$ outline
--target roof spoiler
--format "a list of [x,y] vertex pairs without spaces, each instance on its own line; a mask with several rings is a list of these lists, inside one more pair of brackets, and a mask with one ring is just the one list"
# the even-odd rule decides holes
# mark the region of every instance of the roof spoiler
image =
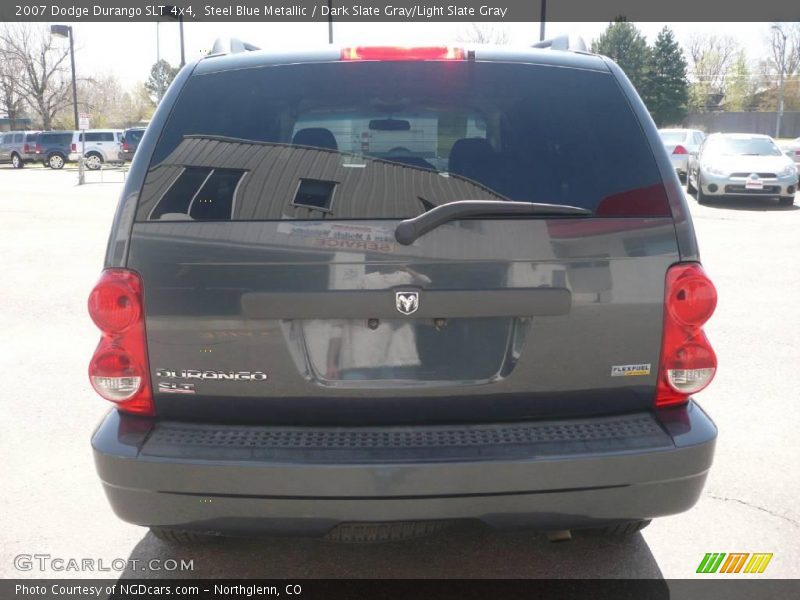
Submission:
[[216,39],[209,56],[214,55],[238,53],[250,51],[256,51],[262,49],[254,45],[236,38],[221,37]]
[[546,49],[566,51],[587,52],[587,47],[582,37],[570,34],[568,35],[562,35],[558,36],[538,42],[532,45],[533,48],[541,48]]

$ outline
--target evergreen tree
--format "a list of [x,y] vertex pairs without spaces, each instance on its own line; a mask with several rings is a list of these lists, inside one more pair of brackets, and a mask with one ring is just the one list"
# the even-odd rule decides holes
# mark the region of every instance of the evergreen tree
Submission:
[[177,74],[179,69],[170,65],[166,60],[162,59],[152,65],[149,80],[144,84],[154,104],[158,104],[172,81]]
[[689,88],[687,77],[687,64],[682,51],[673,33],[668,27],[664,27],[659,33],[650,54],[649,66],[648,70],[649,80],[647,87],[647,93],[644,99],[655,122],[658,126],[680,124],[688,112]]
[[649,92],[648,87],[648,73],[650,52],[646,40],[633,24],[619,18],[610,24],[601,36],[592,42],[591,47],[592,52],[607,56],[616,62],[626,74],[642,98],[646,100]]

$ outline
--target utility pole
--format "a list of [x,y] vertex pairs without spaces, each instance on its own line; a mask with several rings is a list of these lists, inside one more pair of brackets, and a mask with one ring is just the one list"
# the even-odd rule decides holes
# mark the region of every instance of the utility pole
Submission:
[[782,37],[780,63],[779,84],[779,95],[777,111],[776,128],[775,138],[780,138],[781,124],[784,108],[784,95],[785,73],[785,53],[787,36],[778,25],[773,25],[771,28],[779,33]]
[[328,43],[333,45],[333,25],[332,2],[333,0],[327,0],[328,8]]
[[67,38],[69,42],[71,69],[74,122],[75,130],[79,129],[78,105],[77,98],[76,74],[75,65],[74,48],[73,31],[71,26],[63,25],[52,25],[50,28],[51,36],[56,37]]
[[546,0],[540,0],[540,6],[541,10],[540,17],[540,40],[538,41],[543,41],[545,38],[546,11]]
[[[157,57],[156,64],[160,64],[160,22],[156,20],[157,32]],[[157,95],[159,104],[163,96],[164,91],[162,85],[161,80],[159,80],[158,85]]]

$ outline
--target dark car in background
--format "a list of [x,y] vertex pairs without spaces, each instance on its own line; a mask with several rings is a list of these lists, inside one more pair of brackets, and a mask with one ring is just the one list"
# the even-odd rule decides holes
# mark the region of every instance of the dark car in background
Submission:
[[74,131],[47,131],[39,134],[34,147],[34,153],[35,159],[41,161],[44,166],[56,169],[62,169],[67,162],[74,162],[75,153],[78,152],[77,147],[73,139]]
[[702,328],[716,307],[716,290],[702,267],[685,195],[655,125],[629,80],[613,61],[558,40],[536,47],[327,47],[307,52],[214,52],[181,70],[153,117],[125,183],[108,243],[104,270],[89,299],[89,311],[102,336],[88,367],[91,385],[114,406],[91,438],[96,468],[115,514],[169,541],[192,541],[209,535],[296,534],[372,542],[429,532],[451,522],[477,520],[501,529],[540,529],[564,539],[572,529],[596,529],[610,535],[634,533],[654,518],[686,511],[698,500],[712,462],[717,430],[694,397],[716,374],[716,356]]
[[141,139],[145,131],[145,128],[131,128],[124,130],[122,138],[120,145],[120,150],[119,159],[123,161],[128,161],[132,160]]

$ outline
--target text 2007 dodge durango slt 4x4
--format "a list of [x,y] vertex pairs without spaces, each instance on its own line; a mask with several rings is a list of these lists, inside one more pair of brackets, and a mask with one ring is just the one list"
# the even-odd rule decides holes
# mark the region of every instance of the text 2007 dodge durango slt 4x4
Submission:
[[702,327],[716,308],[716,290],[701,266],[692,223],[677,177],[647,110],[620,68],[603,56],[549,48],[473,47],[354,47],[298,52],[263,52],[233,41],[233,49],[190,63],[175,79],[138,147],[114,220],[102,274],[89,299],[89,312],[103,335],[88,369],[94,390],[115,405],[92,437],[96,466],[111,505],[122,520],[151,528],[162,539],[192,541],[211,535],[294,534],[345,540],[396,538],[433,530],[451,521],[476,520],[494,527],[546,530],[599,529],[611,534],[636,532],[652,518],[686,511],[698,500],[712,461],[717,429],[691,396],[710,384],[717,360]]

